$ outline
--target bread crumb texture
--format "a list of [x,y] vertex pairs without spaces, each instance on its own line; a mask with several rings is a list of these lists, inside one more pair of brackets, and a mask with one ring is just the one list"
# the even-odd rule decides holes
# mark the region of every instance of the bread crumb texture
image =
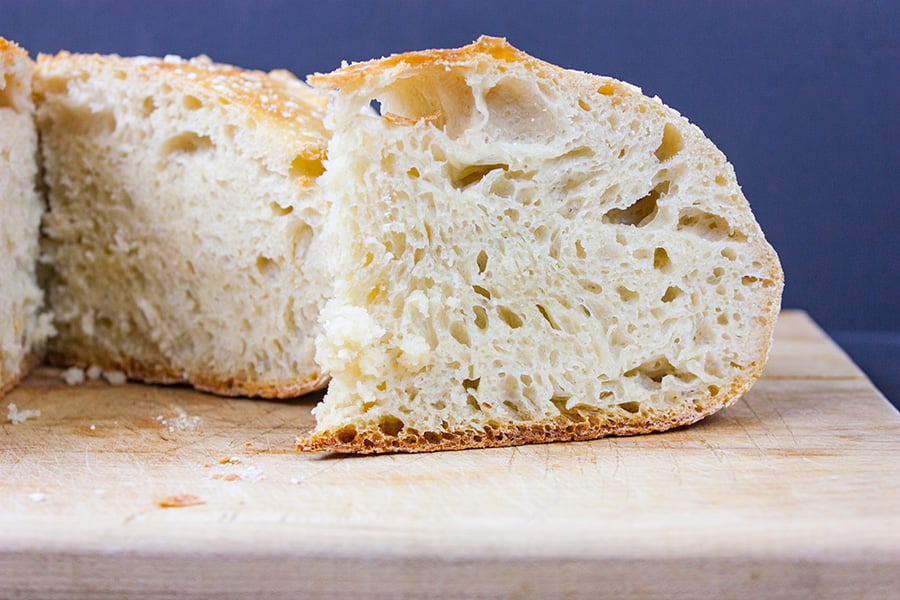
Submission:
[[37,187],[37,135],[34,123],[34,105],[31,98],[31,81],[34,65],[25,51],[15,44],[0,37],[0,396],[12,387],[41,359],[46,339],[52,332],[49,315],[45,314],[43,293],[38,284],[36,270],[39,253],[39,230],[44,204]]
[[261,73],[218,64],[204,57],[186,60],[171,56],[164,59],[70,54],[40,55],[34,82],[49,204],[44,223],[43,251],[47,262],[47,291],[59,333],[51,343],[49,357],[54,364],[82,367],[97,365],[110,383],[122,383],[126,377],[159,383],[187,383],[219,394],[290,397],[324,386],[327,377],[314,362],[317,317],[329,287],[316,234],[329,207],[314,181],[322,172],[328,134],[322,122],[327,98],[285,72]]
[[[424,451],[581,439],[656,431],[691,423],[736,401],[764,368],[780,303],[783,276],[776,254],[765,239],[725,157],[701,131],[675,111],[626,82],[563,69],[532,58],[497,38],[482,38],[465,48],[411,53],[353,65],[310,79],[315,87],[340,90],[329,109],[334,129],[321,182],[334,205],[324,224],[323,240],[336,251],[329,266],[335,288],[323,311],[316,358],[333,377],[327,396],[316,409],[317,428],[298,442],[300,450],[347,452]],[[367,109],[375,100],[380,116]]]

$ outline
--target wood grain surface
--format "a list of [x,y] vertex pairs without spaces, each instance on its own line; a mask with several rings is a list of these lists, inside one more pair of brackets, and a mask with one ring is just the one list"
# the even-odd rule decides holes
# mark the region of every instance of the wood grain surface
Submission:
[[430,454],[357,457],[295,454],[294,437],[314,423],[310,411],[319,397],[280,402],[219,398],[186,389],[91,381],[79,386],[65,386],[58,370],[42,368],[1,401],[2,417],[9,403],[41,414],[20,424],[0,424],[0,598],[243,598],[264,593],[266,598],[508,597],[513,598],[890,598],[900,593],[900,415],[804,313],[783,313],[766,373],[739,403],[693,426],[650,436]]

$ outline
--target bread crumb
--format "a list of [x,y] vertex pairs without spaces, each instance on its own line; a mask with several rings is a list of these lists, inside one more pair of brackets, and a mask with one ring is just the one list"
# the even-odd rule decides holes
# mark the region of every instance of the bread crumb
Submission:
[[36,503],[40,503],[45,501],[47,497],[44,493],[38,492],[33,492],[28,496],[31,501]]
[[61,376],[67,385],[72,386],[83,384],[85,380],[85,374],[84,370],[78,367],[71,367],[62,372]]
[[240,458],[236,457],[237,456],[233,456],[231,457],[223,458],[219,460],[219,464],[238,464],[241,462]]
[[123,372],[116,370],[110,371],[103,371],[102,374],[103,378],[111,385],[120,385],[124,384],[127,380],[127,376]]
[[157,505],[162,508],[176,508],[187,507],[205,504],[206,502],[197,496],[192,494],[177,494],[175,495],[171,495],[156,501]]
[[40,410],[32,410],[30,409],[19,411],[14,403],[10,403],[7,407],[7,419],[14,425],[23,423],[30,418],[38,418],[41,414]]
[[298,485],[300,482],[301,481],[297,478],[290,478],[289,480],[290,484],[294,485]]
[[155,419],[161,425],[167,428],[168,432],[173,433],[176,431],[193,431],[200,426],[201,420],[199,416],[189,416],[181,407],[176,407],[171,410],[176,413],[175,416],[166,416],[161,414],[156,416]]
[[226,474],[218,473],[211,476],[211,479],[217,480],[230,481],[238,481],[243,479],[238,473],[234,473]]
[[96,380],[100,378],[103,372],[100,366],[95,365],[91,365],[85,372],[88,379],[92,380]]

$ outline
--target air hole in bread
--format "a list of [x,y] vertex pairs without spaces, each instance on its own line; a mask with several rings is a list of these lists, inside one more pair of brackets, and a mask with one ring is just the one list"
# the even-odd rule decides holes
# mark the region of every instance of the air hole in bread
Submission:
[[415,179],[420,177],[420,173],[417,168],[413,167],[411,167],[407,172],[407,176],[411,178]]
[[582,110],[586,111],[590,111],[592,109],[591,108],[583,99],[579,99],[578,101],[578,105]]
[[490,300],[492,296],[491,292],[485,288],[477,285],[473,285],[473,291],[487,299]]
[[197,110],[203,106],[202,102],[195,96],[189,94],[185,95],[182,101],[183,107],[188,110]]
[[624,373],[624,377],[643,377],[655,383],[659,384],[665,376],[672,375],[676,375],[676,370],[666,357],[660,357],[646,362]]
[[579,279],[578,283],[580,284],[582,288],[589,292],[593,294],[600,294],[603,290],[602,286],[598,283],[591,280],[585,279]]
[[737,259],[737,255],[736,251],[732,248],[728,247],[721,250],[720,255],[729,260],[733,261]]
[[294,211],[292,206],[287,206],[285,207],[274,201],[269,203],[269,206],[271,211],[274,216],[285,216],[290,214]]
[[484,250],[480,250],[476,258],[476,262],[478,269],[478,274],[483,274],[486,270],[488,259],[488,255]]
[[387,238],[384,243],[386,251],[394,257],[399,259],[405,252],[407,245],[406,235],[401,232],[390,232],[387,236]]
[[379,419],[378,426],[379,430],[385,435],[392,437],[396,437],[404,427],[404,422],[400,419],[392,415],[384,415]]
[[663,130],[663,134],[661,142],[659,146],[654,153],[658,160],[663,162],[676,156],[684,148],[684,143],[681,134],[676,126],[670,123],[666,123]]
[[668,303],[673,301],[682,295],[683,295],[683,291],[679,287],[675,286],[669,286],[666,290],[664,294],[661,299],[663,303]]
[[274,275],[278,270],[278,264],[272,259],[263,255],[259,255],[256,260],[256,267],[259,272],[264,275]]
[[511,309],[505,306],[498,306],[497,309],[498,314],[501,320],[511,328],[516,329],[522,326],[524,322],[521,316]]
[[551,316],[548,310],[544,306],[540,305],[535,305],[541,315],[546,321],[552,329],[556,330],[560,330],[560,328]]
[[490,173],[497,170],[508,171],[509,165],[501,163],[492,163],[494,164],[472,165],[468,165],[460,167],[451,167],[450,177],[451,183],[456,189],[465,189],[479,182],[483,179]]
[[718,185],[723,186],[727,185],[727,178],[721,175],[716,175],[715,179],[715,183]]
[[148,96],[143,99],[142,105],[142,115],[145,119],[149,117],[152,113],[156,111],[157,106],[152,96]]
[[456,322],[450,325],[450,334],[456,341],[462,345],[467,346],[471,345],[469,334],[465,326],[462,323]]
[[530,82],[512,79],[507,79],[499,82],[485,94],[484,100],[488,110],[490,127],[497,131],[502,131],[502,137],[520,141],[529,141],[546,140],[551,134],[554,111],[550,110],[543,101],[543,96]]
[[484,330],[488,327],[489,322],[487,312],[485,308],[477,305],[473,307],[473,311],[475,315],[474,322],[479,329]]
[[169,138],[163,145],[162,151],[164,155],[177,154],[193,154],[212,150],[215,146],[210,137],[189,131]]
[[653,260],[653,264],[654,268],[663,272],[667,272],[671,270],[672,264],[666,249],[658,246],[654,251]]
[[695,208],[681,210],[677,227],[678,231],[687,231],[707,240],[726,239],[733,239],[737,241],[745,241],[746,235],[741,232],[733,229],[723,217]]
[[320,159],[301,156],[296,156],[291,163],[289,171],[289,176],[293,178],[304,177],[311,179],[315,179],[324,173],[325,169],[323,163]]
[[295,223],[291,235],[291,243],[294,259],[299,260],[303,258],[312,242],[313,238],[313,229],[306,223]]
[[640,403],[636,401],[630,401],[628,402],[619,403],[618,407],[625,411],[629,413],[635,414],[640,411]]
[[335,432],[335,437],[340,443],[344,444],[348,444],[354,441],[357,435],[357,431],[354,425],[347,425],[342,427]]
[[607,81],[598,88],[598,93],[602,95],[609,96],[613,96],[615,92],[615,86],[612,81]]
[[588,256],[580,240],[576,240],[575,244],[576,252],[576,256],[580,259],[584,259]]
[[606,212],[602,218],[604,223],[642,227],[652,222],[658,212],[658,200],[668,192],[669,182],[663,181],[652,189],[648,194],[637,200],[629,206],[623,209],[614,208]]
[[624,286],[617,286],[616,291],[621,299],[625,302],[633,302],[639,300],[640,296],[639,292],[631,290]]
[[759,283],[764,287],[770,288],[774,286],[774,282],[772,280],[765,278],[760,279],[760,278],[753,276],[746,275],[742,277],[741,282],[743,286],[753,286]]

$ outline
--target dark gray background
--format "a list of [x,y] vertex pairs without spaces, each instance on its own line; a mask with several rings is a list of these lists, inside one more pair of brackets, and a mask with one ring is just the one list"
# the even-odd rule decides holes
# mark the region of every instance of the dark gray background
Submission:
[[900,2],[827,1],[811,2],[602,2],[370,1],[264,2],[234,1],[0,1],[0,35],[15,40],[34,54],[65,49],[82,52],[189,56],[204,53],[219,61],[257,69],[287,68],[299,75],[336,68],[342,60],[362,60],[405,50],[460,46],[483,33],[507,37],[514,46],[561,66],[619,77],[655,94],[700,126],[730,159],[764,232],[781,256],[786,275],[784,307],[805,309],[854,357],[889,397],[900,402],[900,209],[897,204],[900,175]]

